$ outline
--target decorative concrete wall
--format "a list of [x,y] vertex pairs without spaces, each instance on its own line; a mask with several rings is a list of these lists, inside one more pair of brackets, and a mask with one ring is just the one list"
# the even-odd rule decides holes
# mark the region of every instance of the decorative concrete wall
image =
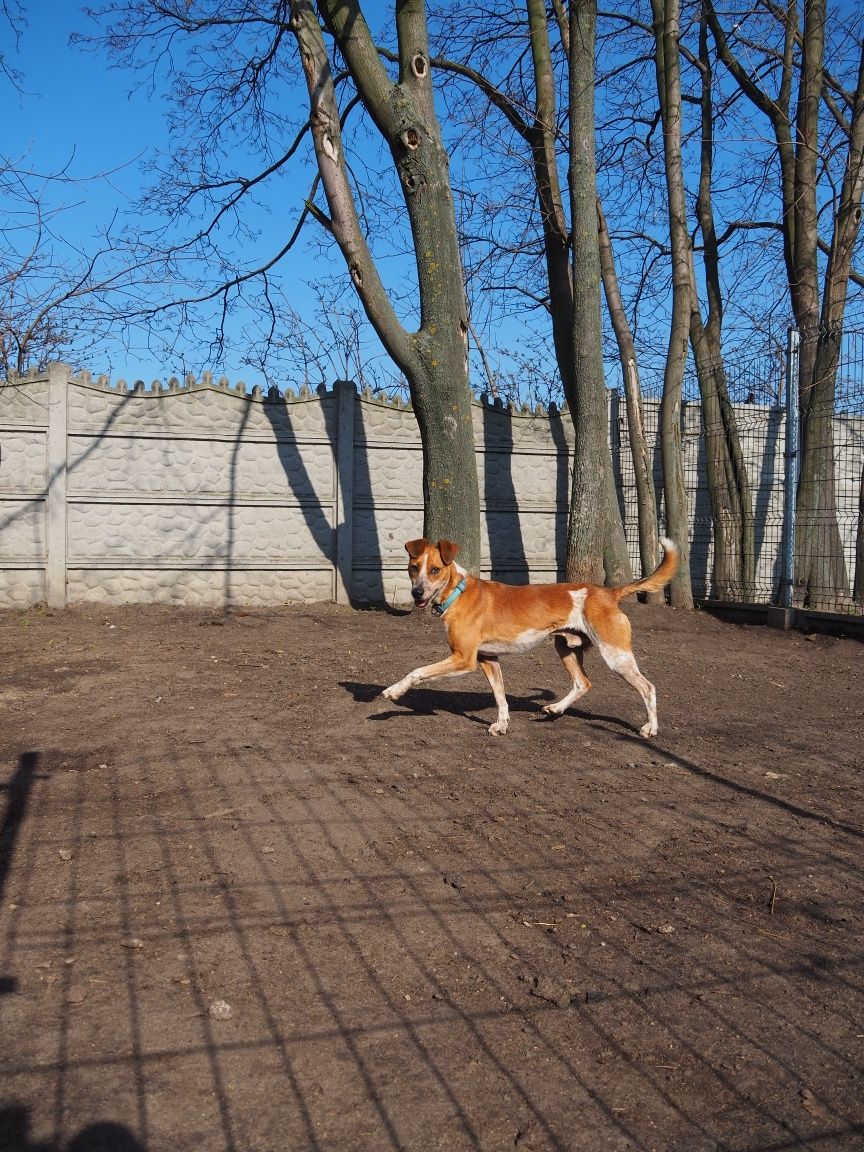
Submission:
[[[331,390],[262,394],[205,377],[147,388],[70,375],[64,365],[54,365],[43,375],[0,386],[0,606],[46,603],[156,601],[192,604],[272,604],[292,600],[404,600],[407,591],[403,543],[422,531],[421,444],[411,409],[357,395],[353,384],[340,382]],[[569,429],[559,413],[517,413],[477,404],[474,415],[481,493],[485,496],[484,570],[504,579],[555,579],[562,550],[567,498]]]
[[[405,601],[408,590],[403,543],[422,531],[421,444],[411,408],[357,394],[353,384],[339,381],[331,390],[263,394],[209,378],[130,388],[53,365],[47,373],[0,386],[0,607],[46,603],[152,601],[197,605],[274,604],[290,600]],[[571,417],[556,411],[512,411],[483,401],[472,409],[483,516],[482,572],[510,582],[553,580],[563,575],[572,444]],[[779,410],[744,404],[735,409],[754,492],[758,559],[757,598],[769,603],[779,580],[786,424]],[[682,419],[682,439],[691,515],[691,567],[695,596],[710,595],[712,533],[699,406],[686,405]],[[854,571],[864,425],[861,417],[836,417],[838,515],[850,576]],[[635,571],[639,570],[635,491],[623,403],[610,393],[609,428],[620,501]],[[654,453],[656,490],[662,491],[657,431],[658,403],[645,400],[643,419]]]

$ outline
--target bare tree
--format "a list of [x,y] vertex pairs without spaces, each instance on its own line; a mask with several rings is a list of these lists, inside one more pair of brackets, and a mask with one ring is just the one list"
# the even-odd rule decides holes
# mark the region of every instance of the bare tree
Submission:
[[[766,117],[772,128],[780,174],[783,250],[793,315],[802,335],[798,385],[801,405],[801,448],[795,588],[798,601],[813,608],[832,607],[848,595],[847,574],[836,514],[833,435],[834,395],[841,334],[855,245],[860,232],[864,183],[864,39],[852,30],[846,43],[857,49],[857,73],[850,89],[832,78],[826,59],[827,9],[825,0],[805,0],[802,24],[795,3],[782,7],[771,0],[757,0],[752,9],[724,22],[713,0],[706,0],[708,17],[720,57],[751,104]],[[831,236],[823,272],[820,268],[820,201],[830,203]],[[828,107],[827,123],[837,138],[828,150],[822,108]],[[779,34],[779,43],[764,33],[766,28]],[[740,51],[747,52],[747,66],[740,60]]]
[[693,604],[689,559],[689,518],[683,468],[681,429],[683,388],[689,333],[691,286],[690,244],[681,151],[682,111],[679,46],[680,28],[678,0],[651,0],[655,43],[655,63],[664,141],[664,160],[669,209],[669,222],[672,268],[672,309],[660,415],[661,451],[663,464],[665,507],[668,533],[681,548],[679,570],[669,586],[672,606],[692,608]]
[[[575,445],[566,566],[567,578],[620,582],[630,578],[630,565],[616,496],[608,438],[608,409],[603,362],[600,299],[601,265],[596,221],[587,206],[596,204],[596,174],[593,149],[595,68],[594,53],[596,10],[592,4],[559,5],[551,17],[541,0],[526,0],[527,25],[518,17],[508,22],[523,38],[527,30],[530,67],[525,69],[527,83],[514,86],[492,80],[491,70],[480,70],[476,46],[489,36],[502,16],[480,10],[470,34],[463,37],[462,60],[436,58],[441,69],[471,82],[499,112],[525,146],[522,162],[531,173],[531,198],[513,210],[536,218],[541,238],[539,263],[543,264],[542,305],[548,315],[558,371],[574,426]],[[653,516],[654,550],[642,560],[647,571],[656,567],[656,510],[640,500],[639,522]],[[560,68],[556,68],[549,25],[558,28]],[[487,141],[494,128],[481,122],[468,128]],[[562,190],[558,166],[567,162],[569,203]],[[512,240],[513,249],[530,250],[532,239]],[[566,88],[563,115],[558,114],[559,85]],[[525,297],[526,285],[518,279],[518,291]],[[511,208],[514,185],[508,184]],[[514,51],[524,46],[518,38]]]
[[9,379],[31,368],[43,369],[50,360],[62,357],[79,359],[101,342],[111,321],[112,304],[108,300],[128,288],[133,277],[147,274],[142,266],[132,270],[120,257],[110,221],[101,236],[94,236],[88,249],[73,242],[66,236],[65,221],[72,208],[70,200],[87,196],[91,186],[105,176],[74,178],[67,169],[44,174],[32,170],[27,156],[11,159],[0,156],[0,197],[5,219],[0,235],[0,373]]
[[720,253],[714,216],[712,192],[714,140],[713,72],[709,49],[707,19],[703,8],[700,14],[698,60],[700,83],[700,150],[699,189],[696,201],[696,215],[701,238],[708,313],[703,322],[695,272],[691,264],[690,339],[700,386],[702,421],[706,444],[706,468],[713,523],[713,589],[720,599],[750,600],[755,576],[754,520],[749,479],[740,442],[735,414],[729,397],[722,344],[723,296],[720,277]]
[[[422,0],[407,0],[397,6],[398,75],[392,80],[380,58],[359,3],[320,1],[318,14],[309,0],[221,0],[202,13],[184,0],[117,0],[99,14],[107,29],[102,40],[120,60],[152,71],[166,67],[174,85],[177,144],[157,191],[167,225],[145,240],[154,254],[161,248],[172,276],[182,272],[185,259],[209,257],[220,273],[214,286],[179,302],[188,310],[219,299],[226,310],[256,283],[274,334],[281,323],[271,277],[296,240],[303,219],[311,215],[339,249],[366,316],[409,387],[423,446],[424,534],[458,540],[467,566],[480,566],[480,512],[467,367],[468,320],[446,152],[434,105],[425,10]],[[311,135],[318,174],[295,224],[287,225],[281,248],[244,266],[218,246],[220,229],[238,226],[244,204],[287,169],[300,146]],[[375,219],[357,176],[372,139],[389,153],[389,174],[401,196],[408,227],[405,232],[391,201],[388,228],[406,236],[416,280],[416,297],[408,312],[420,315],[413,330],[403,320],[379,267],[369,230]],[[246,141],[253,174],[223,173],[219,148],[229,133]],[[294,84],[305,85],[306,123],[286,118],[285,107],[297,109]],[[206,221],[177,240],[179,224],[203,215]],[[354,137],[345,130],[352,110],[366,116]],[[155,320],[163,305],[157,304],[149,314]]]
[[[12,35],[17,50],[23,30],[26,24],[25,6],[18,0],[3,0],[0,4],[0,26],[4,25]],[[0,73],[13,88],[20,89],[22,78],[19,70],[11,63],[5,52],[0,52]]]
[[320,7],[368,113],[391,152],[411,225],[420,298],[421,323],[418,331],[408,332],[400,321],[384,288],[361,226],[350,182],[331,67],[321,26],[310,3],[300,0],[291,5],[290,27],[297,41],[309,93],[311,125],[318,165],[329,208],[329,218],[315,214],[337,241],[368,317],[390,355],[407,378],[423,444],[424,534],[433,540],[445,537],[459,540],[467,565],[479,568],[480,514],[467,369],[468,320],[447,157],[435,111],[425,9],[421,0],[407,0],[396,7],[399,79],[390,81],[358,4],[321,0]]
[[[598,197],[597,205],[598,223],[598,238],[601,272],[608,312],[615,336],[624,385],[628,435],[634,471],[634,479],[637,496],[637,513],[640,555],[644,575],[656,568],[659,549],[659,539],[656,500],[649,447],[643,424],[641,388],[635,342],[620,290],[611,239],[602,205]],[[645,593],[648,603],[664,603],[663,591]]]
[[594,112],[596,0],[571,0],[569,16],[569,124],[568,175],[572,245],[573,337],[572,341],[575,443],[567,550],[567,578],[601,583],[606,573],[615,584],[625,581],[626,546],[615,491],[608,444],[608,413],[603,364],[600,285],[601,279],[596,209],[597,197],[594,135]]

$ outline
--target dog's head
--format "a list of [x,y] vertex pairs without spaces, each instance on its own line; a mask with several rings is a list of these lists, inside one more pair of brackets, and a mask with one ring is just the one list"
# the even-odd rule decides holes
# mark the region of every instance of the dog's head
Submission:
[[437,601],[452,579],[451,566],[459,550],[458,545],[448,540],[441,540],[436,545],[423,538],[404,544],[409,556],[408,571],[412,586],[412,596],[416,605],[424,609],[428,604]]

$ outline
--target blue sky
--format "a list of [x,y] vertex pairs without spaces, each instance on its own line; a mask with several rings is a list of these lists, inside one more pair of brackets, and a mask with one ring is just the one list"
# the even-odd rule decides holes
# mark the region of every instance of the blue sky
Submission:
[[[8,24],[0,24],[0,41],[6,61],[23,74],[22,92],[6,91],[7,115],[2,147],[7,157],[19,166],[45,174],[65,170],[77,183],[50,192],[54,206],[64,206],[56,221],[62,240],[91,252],[98,248],[97,232],[116,212],[129,214],[147,179],[143,169],[147,158],[166,143],[165,104],[158,94],[130,90],[135,79],[128,72],[107,66],[103,56],[69,44],[72,32],[92,32],[94,27],[77,5],[59,0],[41,0],[28,6],[26,23],[16,50]],[[196,362],[195,350],[185,362],[178,355],[171,364],[153,358],[144,339],[128,329],[85,364],[95,375],[106,370],[114,379],[163,379],[186,368],[197,373],[208,366],[249,384],[263,383],[263,375],[242,364],[244,327],[239,321],[234,324],[235,347],[228,350],[224,365]],[[283,263],[283,272],[297,294],[306,294],[302,282],[322,268],[314,263],[302,240]],[[120,336],[131,337],[131,348],[127,351]],[[341,270],[334,260],[331,272]]]
[[[94,31],[75,0],[33,0],[24,7],[28,17],[17,50],[7,23],[0,20],[0,51],[23,75],[23,93],[17,94],[6,84],[3,89],[7,111],[0,148],[10,162],[48,174],[65,168],[79,183],[64,188],[60,201],[66,208],[55,220],[60,242],[93,252],[99,226],[107,224],[114,212],[130,213],[147,179],[143,170],[146,160],[166,144],[166,105],[159,92],[130,91],[135,78],[128,72],[108,66],[104,56],[69,45],[70,33]],[[249,310],[228,323],[232,341],[221,364],[211,361],[206,343],[191,340],[171,358],[153,356],[142,333],[115,324],[114,339],[80,360],[95,374],[106,371],[114,378],[151,380],[208,368],[251,385],[264,382],[263,374],[243,363],[259,316]],[[345,277],[339,252],[315,249],[310,242],[321,239],[321,229],[308,224],[306,234],[279,267],[286,296],[311,318],[315,302],[306,282]],[[251,260],[268,245],[270,254],[283,244],[309,186],[310,168],[299,168],[272,192],[266,210],[254,216],[261,235],[250,240],[242,255]],[[526,318],[511,307],[508,316],[499,309],[493,334],[482,333],[494,358],[495,346],[520,350],[526,359],[555,374],[542,320],[534,314],[535,332],[528,331]],[[758,317],[773,309],[777,331],[784,333],[788,307],[782,281],[751,281],[727,303],[742,302]],[[649,354],[659,363],[665,349],[664,300],[661,295],[642,310],[648,317],[640,331],[643,381]],[[735,173],[740,162],[734,136],[718,143],[717,172],[727,172],[726,214],[736,208]],[[363,348],[383,366],[387,363],[371,332]],[[472,162],[471,152],[461,154],[453,151],[453,170]],[[484,389],[484,377],[475,362],[471,380],[477,392]],[[322,371],[328,384],[344,373],[333,363]],[[626,225],[626,194],[611,224]],[[618,367],[610,356],[610,385],[619,385]],[[391,252],[384,274],[399,270],[399,259]],[[627,253],[623,244],[617,247],[619,271],[624,270]],[[381,15],[386,11],[379,0],[363,7]],[[661,241],[667,224],[658,218],[655,229]],[[278,382],[294,387],[299,381],[283,375]],[[507,366],[504,352],[498,362]]]
[[[0,48],[8,61],[24,75],[21,94],[7,89],[8,118],[1,148],[12,162],[46,174],[63,170],[80,183],[50,194],[64,209],[57,219],[62,242],[90,252],[98,248],[97,232],[117,212],[128,216],[148,178],[144,170],[147,160],[167,144],[166,104],[159,92],[133,88],[137,78],[126,70],[110,67],[101,52],[89,52],[69,43],[70,34],[97,32],[77,3],[44,0],[27,6],[27,20],[16,51],[8,24],[0,24]],[[233,340],[222,363],[211,362],[206,343],[190,341],[170,359],[152,354],[143,331],[115,324],[115,338],[82,356],[81,365],[96,374],[106,372],[115,379],[162,379],[189,370],[197,374],[208,368],[249,385],[266,383],[264,375],[243,361],[251,340],[246,339],[260,316],[248,312],[228,323]],[[317,304],[307,283],[329,277],[344,280],[345,268],[335,247],[323,251],[312,243],[322,239],[321,229],[310,220],[300,241],[280,265],[279,271],[287,296],[310,319]],[[286,224],[292,228],[311,178],[308,167],[296,171],[273,192],[264,210],[253,217],[260,232],[258,251],[274,252],[285,242]],[[385,380],[396,374],[368,326],[362,339],[366,363]],[[499,342],[512,348],[525,340],[521,323],[511,317],[501,322]],[[391,250],[385,261],[384,274],[412,280],[411,263]],[[326,382],[354,372],[340,370],[336,353],[324,370]],[[478,361],[472,369],[474,389],[482,392],[486,382]],[[372,21],[384,11],[378,0],[363,6]],[[344,305],[360,311],[358,301],[348,292]],[[256,253],[254,239],[243,255],[252,261]],[[287,386],[296,386],[301,380],[276,376]],[[539,347],[534,333],[528,342],[533,350]]]

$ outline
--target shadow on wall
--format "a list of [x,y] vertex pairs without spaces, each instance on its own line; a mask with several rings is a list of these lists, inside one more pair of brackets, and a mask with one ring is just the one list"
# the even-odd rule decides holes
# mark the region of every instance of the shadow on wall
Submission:
[[557,569],[556,580],[563,581],[566,577],[567,539],[567,527],[571,493],[570,474],[571,461],[563,424],[563,414],[554,406],[550,406],[549,413],[550,430],[557,452],[555,510],[555,553]]
[[[337,457],[340,467],[339,484],[351,505],[350,522],[352,535],[348,579],[352,606],[387,603],[384,566],[386,559],[382,545],[382,526],[376,518],[375,499],[363,397],[357,396],[353,382],[337,382],[336,388],[350,388],[353,401],[353,445],[351,454],[340,452]],[[401,582],[404,572],[400,537],[398,576]],[[422,511],[417,528],[422,529]]]
[[[322,501],[315,488],[315,483],[297,447],[300,434],[292,409],[294,401],[291,393],[283,394],[273,386],[264,399],[263,410],[273,429],[279,458],[290,490],[296,499],[312,539],[325,561],[333,565],[337,580],[353,604],[353,520],[344,515],[356,485],[363,491],[371,491],[368,454],[364,433],[355,416],[357,407],[355,387],[352,382],[337,381],[329,394],[323,384],[318,389],[326,434],[335,468],[335,480],[340,498],[334,490],[330,501]],[[351,392],[350,417],[346,419],[347,427],[340,428],[340,415],[344,389]],[[379,562],[372,597],[384,599],[383,580]],[[373,538],[378,539],[374,529],[374,510],[370,507],[368,514],[372,520]],[[350,446],[340,444],[340,433],[350,438]],[[350,537],[346,542],[340,539],[345,533]]]
[[[520,455],[513,438],[513,412],[499,401],[483,397],[484,498],[491,578],[514,583],[528,583],[532,577],[529,550],[526,544],[513,462]],[[555,453],[554,495],[550,492],[542,502],[551,506],[539,513],[547,521],[551,516],[553,539],[541,552],[541,556],[555,555],[556,571],[543,578],[563,580],[566,562],[567,518],[570,496],[570,454],[564,427],[565,416],[553,404],[546,415]],[[545,525],[541,525],[540,536],[544,535]]]
[[513,428],[511,414],[498,398],[492,399],[484,395],[481,399],[483,428],[484,493],[485,515],[488,537],[490,575],[492,579],[502,579],[517,583],[528,583],[530,573],[521,530],[518,499],[513,474]]

